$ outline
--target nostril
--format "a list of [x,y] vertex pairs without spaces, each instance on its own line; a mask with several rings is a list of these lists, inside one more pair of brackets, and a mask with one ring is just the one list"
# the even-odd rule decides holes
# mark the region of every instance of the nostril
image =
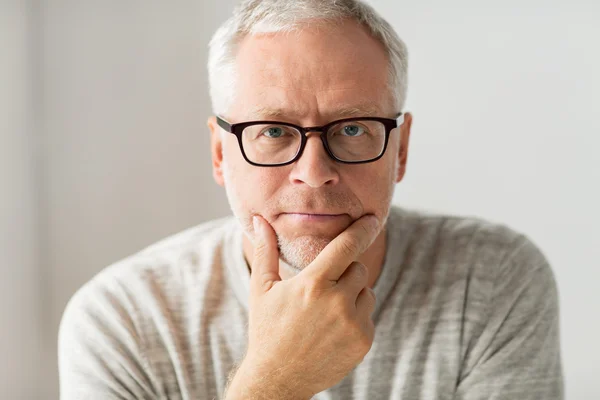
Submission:
[[315,188],[327,185],[330,186],[339,181],[339,176],[337,170],[331,164],[331,162],[326,160],[321,157],[307,157],[302,160],[303,156],[294,166],[294,167],[290,173],[290,180],[296,184],[306,184],[311,187]]

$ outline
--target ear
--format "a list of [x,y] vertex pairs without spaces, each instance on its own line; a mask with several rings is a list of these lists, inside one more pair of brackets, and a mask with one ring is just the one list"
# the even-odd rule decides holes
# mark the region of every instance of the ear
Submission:
[[408,157],[408,153],[410,133],[412,124],[412,114],[406,113],[404,116],[404,120],[403,124],[399,127],[400,131],[400,143],[398,157],[399,161],[398,165],[398,169],[396,177],[396,183],[399,183],[403,178],[406,172],[406,168]]
[[207,125],[210,131],[211,149],[213,176],[216,183],[220,185],[220,186],[224,186],[223,168],[223,147],[222,138],[219,125],[217,123],[215,116],[210,116],[207,122]]

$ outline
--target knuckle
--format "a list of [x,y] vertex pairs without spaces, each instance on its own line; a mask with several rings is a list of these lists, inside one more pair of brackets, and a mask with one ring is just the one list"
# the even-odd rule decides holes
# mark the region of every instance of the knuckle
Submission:
[[338,313],[338,318],[342,317],[341,318],[341,327],[346,336],[346,339],[351,343],[355,343],[357,340],[358,325],[355,320],[352,316],[348,315],[350,313],[345,312],[343,313]]
[[362,309],[361,312],[368,312],[369,317],[373,313],[376,307],[376,300],[375,296],[370,288],[366,287],[365,286],[359,295],[360,300]]
[[341,252],[346,255],[349,256],[359,253],[359,245],[356,240],[352,237],[345,237],[340,240],[339,247]]
[[372,343],[366,335],[362,335],[360,341],[358,342],[359,346],[359,350],[362,355],[366,355],[370,350]]
[[368,287],[364,286],[366,287],[363,287],[359,295],[363,298],[365,299],[369,299],[371,297],[369,292],[370,292]]
[[304,297],[310,299],[315,299],[320,297],[325,290],[321,284],[320,284],[318,279],[304,279],[301,286],[301,291]]
[[345,321],[349,319],[347,302],[346,298],[344,294],[340,292],[335,293],[331,301],[332,311],[342,316],[343,320]]
[[366,355],[370,350],[372,346],[373,342],[373,338],[372,335],[367,332],[364,332],[361,336],[358,342],[359,346],[362,351],[362,353]]
[[375,311],[376,305],[376,301],[374,297],[371,297],[371,299],[368,303],[368,305],[369,317]]
[[346,332],[351,332],[355,331],[356,327],[356,312],[355,308],[351,302],[347,298],[345,294],[340,293],[336,294],[332,300],[331,307],[331,312],[340,320],[343,325]]
[[368,268],[363,264],[359,262],[354,262],[354,267],[357,275],[361,278],[366,279],[368,276]]
[[347,274],[349,279],[353,281],[354,283],[362,286],[364,291],[367,285],[369,274],[368,268],[364,265],[358,262],[353,262],[348,269]]
[[373,303],[375,303],[376,299],[376,296],[374,290],[368,287],[367,286],[367,291],[371,298]]
[[373,342],[373,336],[370,329],[366,329],[358,324],[353,324],[351,328],[355,333],[352,337],[352,349],[354,353],[358,356],[364,357],[370,350],[372,346]]
[[362,220],[359,224],[360,227],[362,231],[365,235],[369,235],[372,233],[372,229],[363,221]]
[[259,241],[255,246],[254,251],[254,257],[260,257],[265,254],[266,249],[266,245],[263,241]]

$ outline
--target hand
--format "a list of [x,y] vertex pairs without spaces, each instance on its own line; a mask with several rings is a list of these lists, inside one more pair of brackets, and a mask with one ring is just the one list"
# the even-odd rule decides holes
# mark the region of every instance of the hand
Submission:
[[244,371],[251,371],[254,376],[279,385],[285,393],[301,393],[309,397],[338,383],[361,361],[371,348],[374,335],[374,325],[371,317],[375,304],[374,292],[367,287],[368,271],[365,266],[355,261],[373,242],[379,231],[379,224],[375,216],[363,216],[330,242],[310,265],[293,278],[282,280],[279,275],[279,257],[275,233],[269,224],[260,217],[255,217],[255,246],[251,277],[248,350],[242,364]]

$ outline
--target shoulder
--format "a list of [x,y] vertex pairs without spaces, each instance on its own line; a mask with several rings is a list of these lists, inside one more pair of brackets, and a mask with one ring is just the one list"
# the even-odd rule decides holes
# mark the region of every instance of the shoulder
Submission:
[[502,297],[518,295],[518,288],[525,284],[529,291],[537,292],[536,296],[540,296],[542,292],[548,292],[548,299],[558,296],[553,272],[546,256],[538,246],[529,236],[504,224],[473,216],[463,216],[402,209],[394,207],[390,219],[393,232],[390,237],[396,242],[398,247],[404,248],[404,265],[425,280],[438,276],[438,281],[450,286],[460,282],[467,287],[471,298],[476,298],[488,304]]
[[155,389],[154,384],[165,378],[155,373],[150,356],[156,348],[156,340],[171,340],[168,336],[157,334],[158,330],[168,328],[181,329],[186,323],[178,320],[182,315],[181,305],[185,303],[197,304],[201,301],[189,300],[190,293],[202,297],[202,290],[197,290],[199,285],[206,285],[219,252],[237,226],[232,217],[202,224],[169,237],[107,267],[80,288],[70,299],[63,313],[59,329],[58,347],[59,357],[59,367],[62,391],[73,394],[70,398],[79,398],[80,393],[122,393],[125,399],[127,395],[136,392],[136,398],[147,398]]
[[475,216],[461,215],[454,215],[417,210],[412,210],[393,207],[390,216],[393,220],[393,229],[410,233],[410,245],[418,250],[433,252],[444,255],[447,260],[462,261],[483,262],[488,265],[494,265],[498,268],[508,268],[513,267],[517,264],[527,265],[534,270],[547,262],[545,256],[532,239],[525,234],[503,223]]
[[229,217],[204,223],[161,240],[132,255],[106,267],[76,291],[67,304],[61,322],[61,331],[77,325],[79,320],[93,318],[101,319],[105,322],[111,318],[130,325],[133,330],[137,316],[149,307],[156,306],[157,301],[162,302],[165,307],[171,299],[184,295],[187,287],[201,282],[210,276],[210,268],[221,249],[237,226],[233,217]]
[[459,278],[464,277],[474,286],[487,292],[488,302],[498,302],[503,298],[509,300],[526,292],[531,299],[542,298],[556,309],[558,293],[554,273],[546,255],[531,237],[505,224],[478,217],[429,213],[421,211],[403,211],[413,223],[415,235],[411,239],[413,246],[422,249],[437,261],[431,265],[438,267],[442,264],[456,271]]
[[232,233],[238,226],[232,216],[203,223],[165,238],[103,269],[79,290],[84,293],[97,290],[99,288],[116,288],[123,285],[127,286],[136,282],[159,281],[167,278],[176,280],[181,273],[201,273],[201,267],[206,265],[204,261],[213,258],[215,253],[222,247]]
[[394,226],[402,229],[401,224],[408,225],[417,239],[434,238],[440,241],[452,241],[468,239],[477,239],[481,245],[505,247],[510,245],[521,239],[523,235],[505,224],[474,216],[445,214],[415,209],[407,209],[393,206],[389,216],[397,221]]

